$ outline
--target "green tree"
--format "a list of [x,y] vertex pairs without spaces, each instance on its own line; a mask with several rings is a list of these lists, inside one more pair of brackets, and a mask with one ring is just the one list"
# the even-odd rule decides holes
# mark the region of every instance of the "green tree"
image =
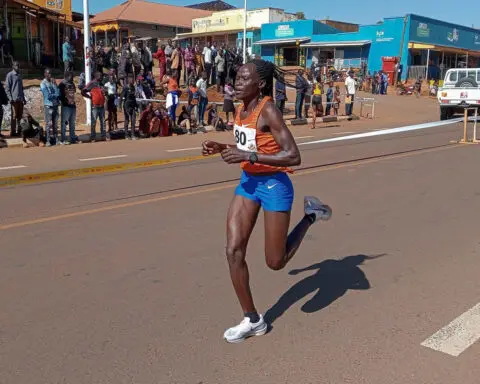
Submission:
[[304,12],[297,12],[296,14],[296,18],[299,20],[305,20],[306,18]]

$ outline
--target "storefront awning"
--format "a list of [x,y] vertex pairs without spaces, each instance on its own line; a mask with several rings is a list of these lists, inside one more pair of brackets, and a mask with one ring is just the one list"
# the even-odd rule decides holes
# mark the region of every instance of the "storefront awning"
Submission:
[[340,47],[355,47],[364,46],[372,43],[371,42],[370,40],[357,40],[355,41],[341,41],[315,42],[311,42],[304,44],[301,45],[301,47],[333,47],[331,48]]
[[[243,29],[236,29],[232,30],[221,31],[201,32],[193,32],[177,34],[177,35],[174,40],[181,40],[199,37],[218,36],[222,36],[234,34],[239,34],[237,33],[243,32]],[[247,28],[247,31],[252,31],[257,29],[259,28]]]
[[93,33],[100,32],[102,32],[114,30],[119,30],[119,26],[118,23],[112,23],[110,24],[104,24],[92,26],[91,29]]
[[279,39],[261,40],[257,41],[252,44],[259,45],[275,45],[288,43],[305,42],[310,40],[312,38],[308,37],[300,37],[296,38],[289,38]]

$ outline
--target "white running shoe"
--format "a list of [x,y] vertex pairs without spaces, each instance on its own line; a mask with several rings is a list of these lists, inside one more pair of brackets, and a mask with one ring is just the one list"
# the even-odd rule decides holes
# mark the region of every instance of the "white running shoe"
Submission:
[[322,202],[317,198],[312,196],[306,196],[304,199],[304,211],[306,215],[314,214],[317,221],[321,220],[326,221],[330,219],[332,215],[332,209],[327,205]]
[[234,327],[227,329],[224,334],[224,338],[227,342],[232,343],[239,343],[245,340],[246,338],[254,336],[259,336],[263,335],[267,333],[268,327],[264,320],[262,315],[260,315],[260,320],[256,323],[251,323],[250,318],[246,317],[244,319],[240,324]]

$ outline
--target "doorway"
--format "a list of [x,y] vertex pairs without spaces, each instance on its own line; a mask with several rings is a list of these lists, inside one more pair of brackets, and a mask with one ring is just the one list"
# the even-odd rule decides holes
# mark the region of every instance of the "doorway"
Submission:
[[283,49],[284,63],[283,65],[288,66],[295,66],[299,65],[299,49],[296,47],[287,47]]

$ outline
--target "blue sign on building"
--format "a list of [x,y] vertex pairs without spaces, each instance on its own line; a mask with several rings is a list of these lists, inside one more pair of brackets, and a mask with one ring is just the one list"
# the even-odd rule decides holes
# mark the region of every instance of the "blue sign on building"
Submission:
[[402,79],[419,77],[440,78],[448,68],[460,66],[479,66],[480,48],[480,31],[467,27],[453,24],[416,15],[410,14],[403,17],[387,18],[380,24],[359,26],[359,32],[344,33],[326,25],[315,21],[298,21],[290,23],[278,23],[262,25],[261,40],[256,43],[262,46],[261,56],[280,65],[300,65],[308,67],[315,61],[323,65],[333,65],[339,69],[354,67],[365,67],[372,73],[383,68],[383,58],[394,58],[403,69],[401,74]]

